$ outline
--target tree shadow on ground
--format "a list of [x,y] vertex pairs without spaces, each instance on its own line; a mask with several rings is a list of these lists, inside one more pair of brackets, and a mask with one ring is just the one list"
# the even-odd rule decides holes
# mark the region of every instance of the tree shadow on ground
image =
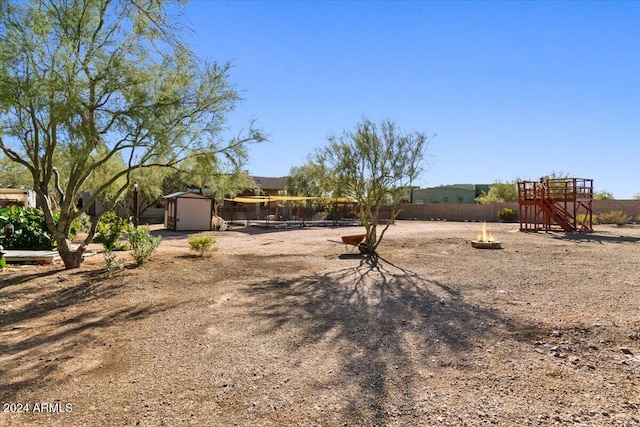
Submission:
[[455,284],[427,278],[383,259],[363,258],[356,266],[325,274],[314,274],[288,280],[274,279],[255,284],[247,292],[253,297],[252,314],[261,319],[262,333],[271,335],[285,329],[295,329],[288,344],[292,352],[302,348],[306,351],[328,351],[341,361],[340,372],[318,385],[318,389],[350,390],[341,417],[347,423],[383,425],[396,423],[403,414],[409,416],[419,405],[418,390],[425,390],[425,369],[436,370],[445,366],[463,369],[475,369],[471,354],[485,342],[501,339],[506,334],[521,340],[535,340],[545,332],[532,325],[521,324],[493,309],[476,305],[466,300]]
[[[26,391],[33,391],[40,384],[44,384],[54,375],[58,374],[63,364],[70,359],[81,357],[84,353],[89,354],[98,344],[101,331],[113,325],[138,321],[156,313],[166,311],[174,306],[148,303],[143,305],[128,301],[120,306],[109,301],[122,293],[123,284],[104,280],[90,272],[76,272],[69,274],[82,276],[78,283],[60,285],[55,282],[27,284],[4,290],[0,295],[7,301],[11,301],[0,318],[0,360],[4,361],[0,374],[0,399],[8,401]],[[57,278],[62,281],[70,280],[67,275],[61,275]],[[33,293],[29,299],[24,296]]]
[[598,243],[602,244],[607,243],[635,243],[640,242],[640,237],[627,236],[623,235],[604,234],[600,233],[596,234],[592,233],[565,233],[554,237],[560,240],[567,240],[582,243],[582,242],[591,243]]
[[54,274],[59,273],[60,270],[51,269],[51,270],[42,271],[37,273],[29,272],[31,273],[25,274],[15,275],[9,278],[3,277],[0,283],[0,290],[10,286],[17,285],[39,278],[42,278],[54,275]]

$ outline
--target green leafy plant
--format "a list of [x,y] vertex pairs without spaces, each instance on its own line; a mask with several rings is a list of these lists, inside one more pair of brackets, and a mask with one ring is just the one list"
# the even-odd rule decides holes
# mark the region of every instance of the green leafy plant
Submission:
[[621,211],[610,211],[608,212],[603,212],[598,215],[599,222],[602,224],[610,224],[623,225],[628,223],[631,217],[627,215]]
[[85,213],[81,213],[79,217],[74,220],[72,224],[72,228],[77,232],[80,232],[85,233],[89,232],[91,225],[91,217]]
[[4,249],[2,245],[0,245],[0,269],[4,269],[6,266],[6,260],[4,256],[3,249]]
[[105,249],[104,256],[105,266],[108,276],[111,276],[116,271],[122,270],[124,267],[124,262],[115,254],[111,251]]
[[498,212],[498,216],[502,222],[515,222],[517,217],[516,215],[516,211],[510,208],[503,208]]
[[116,215],[115,212],[110,211],[103,214],[98,223],[96,235],[93,241],[97,243],[101,243],[106,251],[123,251],[129,248],[124,244],[120,243],[120,238],[124,236],[128,230],[130,224],[127,220]]
[[190,247],[191,251],[195,252],[199,252],[201,258],[206,253],[209,255],[214,251],[218,249],[215,246],[216,241],[213,236],[205,234],[197,234],[199,235],[190,236],[187,240]]
[[153,254],[161,242],[161,236],[154,237],[150,233],[149,227],[145,226],[141,226],[137,228],[130,227],[128,234],[129,242],[133,251],[133,255],[135,260],[138,265],[144,264]]
[[[5,236],[3,241],[7,248],[22,249],[32,249],[36,250],[51,249],[55,246],[55,241],[51,233],[47,231],[45,220],[43,213],[40,209],[34,208],[24,208],[20,206],[13,206],[5,208],[0,208],[0,233],[3,233],[6,225],[11,224],[14,228],[11,236]],[[57,220],[56,215],[53,220]]]

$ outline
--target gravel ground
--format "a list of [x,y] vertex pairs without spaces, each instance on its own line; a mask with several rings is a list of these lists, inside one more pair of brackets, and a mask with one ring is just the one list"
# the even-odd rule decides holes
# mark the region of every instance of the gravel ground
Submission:
[[361,233],[359,228],[313,228],[267,231],[248,227],[214,233],[220,249],[209,258],[190,255],[185,234],[164,232],[161,250],[143,267],[135,267],[129,253],[120,254],[128,267],[108,277],[101,254],[87,259],[80,270],[64,271],[60,265],[13,267],[0,273],[0,425],[21,426],[203,426],[207,425],[270,426],[430,426],[522,425],[640,426],[640,226],[597,226],[593,235],[521,234],[513,224],[488,224],[489,231],[502,243],[502,250],[477,250],[468,244],[480,229],[479,223],[401,222],[391,226],[379,249],[379,262],[373,265],[340,242],[340,236]]

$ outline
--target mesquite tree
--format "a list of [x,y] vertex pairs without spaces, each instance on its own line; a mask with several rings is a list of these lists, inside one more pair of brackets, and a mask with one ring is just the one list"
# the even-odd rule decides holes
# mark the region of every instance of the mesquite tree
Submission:
[[[401,208],[401,199],[407,192],[411,185],[422,172],[429,139],[424,133],[417,132],[403,133],[391,120],[384,120],[379,125],[364,118],[353,131],[344,131],[341,136],[329,136],[329,144],[316,152],[315,161],[324,172],[325,186],[331,190],[335,196],[349,197],[357,201],[357,213],[366,230],[366,252],[375,256],[376,250],[389,226],[397,216]],[[378,237],[377,229],[380,211],[383,206],[390,207],[391,217]]]
[[[54,236],[66,268],[75,268],[81,264],[83,251],[94,235],[96,218],[87,239],[75,250],[69,239],[72,221],[88,209],[93,202],[108,191],[112,205],[131,188],[133,175],[142,168],[175,167],[187,157],[199,153],[225,154],[242,149],[242,145],[262,139],[260,133],[250,128],[247,136],[224,142],[220,137],[226,114],[239,99],[237,92],[229,83],[227,75],[230,65],[199,61],[180,39],[180,24],[171,13],[179,6],[164,0],[35,0],[28,2],[0,0],[0,148],[7,158],[27,168],[44,213],[47,226]],[[76,204],[80,193],[91,189],[91,199],[81,207]],[[55,204],[60,208],[59,219],[55,219],[53,212]]]

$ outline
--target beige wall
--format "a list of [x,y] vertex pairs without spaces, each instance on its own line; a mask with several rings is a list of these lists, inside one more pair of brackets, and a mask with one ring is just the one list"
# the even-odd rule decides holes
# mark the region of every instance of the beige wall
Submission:
[[[518,203],[513,203],[498,203],[486,205],[470,204],[404,204],[398,219],[437,220],[462,221],[486,221],[495,222],[499,221],[498,212],[502,209],[507,207],[519,212]],[[596,215],[602,212],[617,211],[621,211],[637,220],[637,218],[640,214],[640,200],[595,200],[593,205],[594,213]]]

